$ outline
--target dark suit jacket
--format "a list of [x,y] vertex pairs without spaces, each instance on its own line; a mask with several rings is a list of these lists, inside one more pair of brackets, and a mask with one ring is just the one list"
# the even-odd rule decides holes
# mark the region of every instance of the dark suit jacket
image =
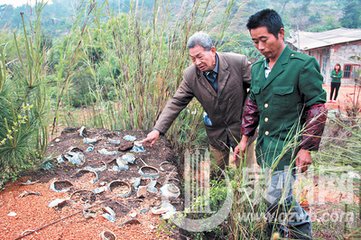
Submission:
[[206,126],[206,129],[210,144],[221,151],[227,148],[226,143],[232,146],[236,146],[240,139],[241,116],[243,107],[244,100],[246,96],[246,90],[249,86],[250,82],[250,64],[245,56],[233,53],[217,53],[219,58],[219,70],[217,79],[218,83],[218,92],[216,93],[201,71],[193,64],[185,70],[183,80],[180,85],[175,94],[167,103],[155,125],[154,128],[164,133],[168,130],[174,120],[178,115],[194,97],[200,102],[204,109],[208,114],[212,122],[212,126]]

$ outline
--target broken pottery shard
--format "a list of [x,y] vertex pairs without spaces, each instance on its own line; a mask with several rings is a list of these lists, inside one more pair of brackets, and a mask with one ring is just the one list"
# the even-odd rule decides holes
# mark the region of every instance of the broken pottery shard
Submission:
[[117,239],[115,234],[113,232],[109,231],[104,231],[100,233],[100,238],[103,240],[115,240]]
[[98,184],[101,186],[106,186],[108,183],[105,181],[103,181]]
[[158,169],[154,168],[156,167],[148,166],[144,166],[140,168],[138,172],[139,172],[139,173],[142,177],[144,179],[155,179],[159,178],[159,173]]
[[42,164],[41,162],[40,168],[44,170],[49,170],[53,168],[54,166],[51,159],[49,159],[45,160]]
[[81,170],[77,170],[77,171],[74,175],[73,177],[77,177],[78,178],[83,176],[84,174],[91,173],[95,176],[94,177],[91,181],[90,179],[90,183],[95,184],[98,180],[99,178],[97,172],[95,171],[90,170],[86,169],[79,169]]
[[56,199],[52,201],[51,201],[48,206],[50,208],[60,208],[66,205],[68,200],[66,199]]
[[96,216],[96,212],[89,209],[84,209],[83,212],[82,212],[85,219],[95,218]]
[[127,170],[129,169],[128,162],[125,160],[121,158],[117,158],[116,161],[116,162],[118,166],[119,171]]
[[88,137],[88,134],[86,129],[85,126],[82,126],[79,130],[79,135],[82,137]]
[[33,181],[31,181],[30,179],[25,182],[21,183],[21,185],[31,185],[35,184],[39,182],[39,180]]
[[105,192],[107,189],[107,187],[105,186],[101,187],[99,187],[94,189],[92,192],[95,194],[99,194]]
[[[171,163],[167,161],[163,161],[165,162],[160,163],[160,169],[162,172],[167,171],[175,171],[176,169],[176,167]],[[166,169],[170,167],[173,169]],[[165,168],[164,167],[164,166],[169,166]]]
[[110,207],[106,207],[102,208],[102,211],[105,213],[107,213],[113,216],[117,215],[116,214],[114,210]]
[[129,135],[125,135],[123,138],[124,140],[129,141],[135,141],[137,138],[135,136]]
[[129,150],[133,148],[134,144],[133,142],[126,141],[121,143],[120,144],[118,150],[120,151],[124,151],[122,152]]
[[63,157],[63,155],[59,155],[56,159],[57,160],[57,164],[58,162],[59,164],[64,162],[65,161]]
[[137,212],[133,209],[129,212],[129,216],[132,218],[135,218],[137,216]]
[[24,191],[17,197],[21,198],[31,195],[39,196],[42,195],[38,192],[28,191]]
[[119,223],[119,227],[122,227],[129,224],[140,224],[140,221],[139,220],[135,218],[130,218],[132,219],[126,220],[120,224]]
[[118,165],[118,170],[121,171],[125,171],[129,169],[129,166],[127,165]]
[[83,168],[85,170],[97,172],[101,172],[106,170],[107,168],[107,164],[105,162],[101,162],[103,165],[99,167],[97,167],[87,166]]
[[137,158],[133,155],[135,154],[130,153],[126,153],[128,154],[123,155],[121,158],[127,162],[131,164],[134,164],[136,159]]
[[104,213],[102,215],[103,217],[111,222],[115,222],[116,220],[116,214],[113,209],[109,207],[106,207],[102,209]]
[[67,152],[64,156],[64,158],[68,160],[71,163],[78,166],[83,165],[85,162],[85,157],[83,153],[81,152],[76,152],[71,151]]
[[120,144],[120,140],[118,139],[113,139],[109,138],[108,141],[109,143],[115,145],[119,145]]
[[133,178],[132,185],[135,189],[138,189],[139,185],[140,187],[141,182],[141,178],[135,178],[134,180]]
[[116,164],[116,159],[114,159],[109,162],[108,163],[108,167],[109,165],[108,170],[111,171],[119,171],[119,169],[117,163]]
[[117,172],[121,171],[120,170],[118,165],[113,165],[115,166],[112,166],[111,170]]
[[140,210],[140,214],[146,214],[149,210],[149,208],[144,208]]
[[67,152],[83,152],[83,150],[77,147],[69,146],[71,147],[69,147]]
[[85,204],[90,204],[96,201],[96,196],[94,192],[88,190],[82,189],[81,189],[74,192],[70,195],[70,199],[75,202]]
[[174,206],[167,201],[162,201],[161,205],[158,207],[152,208],[151,211],[153,214],[158,215],[162,215],[163,220],[164,219],[168,219],[172,217],[176,212],[176,210]]
[[73,185],[70,181],[64,180],[55,180],[51,183],[50,188],[50,189],[56,192],[66,192],[70,190]]
[[110,191],[120,197],[125,198],[129,197],[131,193],[132,189],[130,184],[124,181],[120,180],[115,180],[111,182],[110,182],[108,187]]
[[108,150],[104,148],[100,150],[98,150],[98,154],[99,153],[103,155],[110,156],[118,154],[118,151],[108,151]]
[[133,147],[130,151],[130,152],[141,153],[145,152],[145,150],[143,146],[140,142],[134,142],[134,146]]
[[172,210],[176,208],[175,207],[167,201],[162,201],[161,205],[157,207],[155,207],[151,209],[151,212],[156,215],[160,215]]
[[17,216],[17,213],[15,212],[9,212],[7,215],[11,217],[13,217]]
[[94,144],[100,141],[102,139],[92,138],[83,138],[83,143],[86,144]]
[[180,194],[180,190],[176,185],[172,183],[168,183],[168,184],[163,185],[160,189],[162,197],[166,199],[173,199],[178,198]]
[[158,193],[158,189],[156,187],[157,181],[155,180],[151,180],[147,186],[147,191],[151,193]]
[[94,145],[90,144],[85,151],[86,152],[93,152],[94,150]]
[[167,212],[163,214],[162,213],[162,218],[166,220],[167,220],[173,217],[176,213],[176,209],[173,207],[172,209]]
[[120,158],[116,158],[118,159],[113,159],[113,160],[109,162],[110,168],[109,170],[118,172],[120,171],[124,171],[129,169],[129,166],[128,166],[126,161],[125,161]]

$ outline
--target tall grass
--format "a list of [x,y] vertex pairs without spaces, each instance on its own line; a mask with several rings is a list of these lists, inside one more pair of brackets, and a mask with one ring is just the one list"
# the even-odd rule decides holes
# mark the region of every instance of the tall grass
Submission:
[[[69,78],[69,86],[83,81],[88,88],[85,99],[80,100],[84,103],[92,104],[89,118],[86,124],[90,126],[114,129],[136,129],[151,130],[156,120],[167,101],[174,94],[182,79],[182,74],[185,68],[190,64],[186,42],[190,35],[198,30],[205,30],[209,27],[205,21],[211,6],[211,1],[194,1],[191,6],[183,3],[177,17],[171,16],[169,10],[172,6],[170,1],[160,0],[154,2],[151,20],[145,21],[142,14],[144,14],[135,1],[131,1],[130,12],[118,14],[112,12],[107,1],[100,5],[96,5],[91,14],[92,22],[88,24],[81,36],[77,61],[77,68]],[[205,137],[201,118],[203,110],[197,102],[193,101],[180,115],[169,130],[167,136],[177,149],[182,149],[192,143],[201,141]],[[222,21],[222,31],[224,31],[234,2],[233,1],[227,5],[225,16]],[[71,96],[67,104],[75,101],[76,95]],[[61,84],[61,92],[66,84]],[[72,125],[81,125],[78,121]]]
[[40,14],[45,4],[38,4],[35,8],[35,21],[29,19],[32,31],[29,33],[25,22],[24,13],[20,13],[23,26],[23,30],[20,37],[14,32],[13,46],[15,46],[17,54],[17,59],[9,61],[6,56],[7,51],[6,47],[8,43],[3,43],[1,50],[0,77],[0,167],[1,176],[0,181],[1,185],[9,179],[16,178],[18,172],[29,168],[42,157],[45,152],[47,145],[47,117],[48,101],[46,91],[46,82],[45,78],[46,74],[44,67],[44,59],[45,55],[43,41],[41,34],[40,23],[41,21]]

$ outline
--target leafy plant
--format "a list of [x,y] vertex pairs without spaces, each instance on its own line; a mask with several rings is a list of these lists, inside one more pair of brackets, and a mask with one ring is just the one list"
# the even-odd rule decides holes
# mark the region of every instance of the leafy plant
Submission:
[[[29,35],[27,31],[23,13],[21,13],[21,17],[23,25],[23,38],[21,42],[25,45],[20,45],[16,34],[14,32],[14,41],[17,51],[18,57],[18,61],[12,63],[12,68],[17,70],[11,72],[6,61],[6,50],[4,46],[1,50],[0,77],[0,167],[1,176],[0,183],[2,184],[10,179],[15,179],[19,172],[29,168],[33,166],[37,159],[41,158],[45,151],[47,144],[47,133],[46,110],[47,102],[46,98],[44,77],[43,60],[44,55],[41,34]],[[44,5],[39,3],[35,8],[36,16],[34,27],[34,31],[40,33],[40,14]],[[26,50],[21,52],[20,48]]]

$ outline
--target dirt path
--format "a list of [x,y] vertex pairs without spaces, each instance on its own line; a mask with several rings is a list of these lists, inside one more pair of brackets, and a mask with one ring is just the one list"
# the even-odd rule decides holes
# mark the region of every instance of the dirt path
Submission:
[[[354,86],[349,85],[345,86],[341,85],[339,92],[338,97],[335,103],[333,103],[329,102],[330,92],[330,85],[325,85],[322,87],[326,90],[327,94],[327,101],[326,106],[330,109],[341,109],[341,111],[345,111],[347,107],[348,108],[352,106],[352,103],[354,99],[355,93],[354,94],[355,89]],[[361,95],[358,103],[361,108]],[[356,91],[356,95],[357,97],[357,93]]]

